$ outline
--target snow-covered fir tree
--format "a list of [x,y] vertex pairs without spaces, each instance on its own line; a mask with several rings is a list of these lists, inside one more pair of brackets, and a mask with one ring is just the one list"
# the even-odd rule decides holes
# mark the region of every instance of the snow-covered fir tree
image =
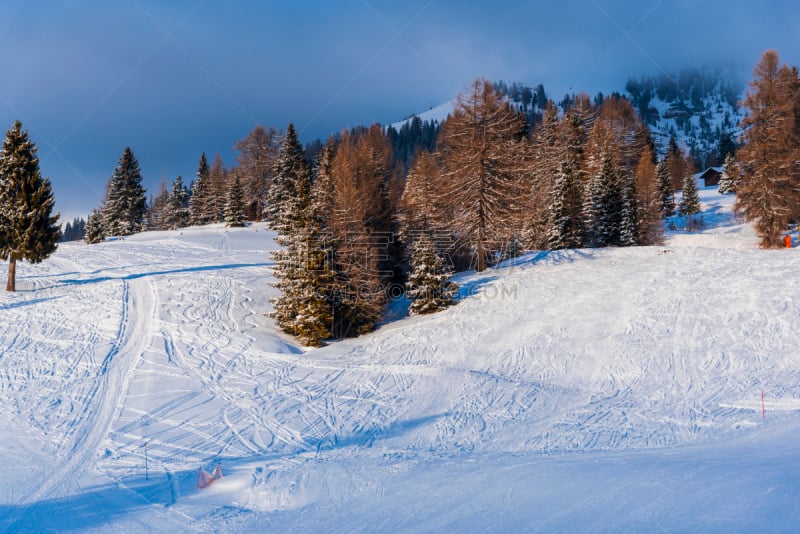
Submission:
[[576,248],[582,246],[585,231],[581,211],[576,212],[575,208],[576,202],[582,202],[579,179],[577,175],[578,167],[577,161],[568,155],[566,160],[562,161],[554,182],[553,191],[549,208],[549,221],[547,238],[548,248],[553,249]]
[[[264,216],[270,222],[273,229],[280,234],[286,234],[291,232],[290,227],[294,224],[291,220],[292,214],[298,213],[292,203],[304,203],[308,200],[301,197],[307,193],[310,185],[311,171],[305,156],[304,150],[298,139],[294,124],[290,123],[280,147],[264,210]],[[299,187],[305,188],[305,191],[296,189]]]
[[55,202],[49,179],[41,177],[36,145],[30,140],[27,132],[23,131],[20,121],[16,121],[12,128],[8,130],[0,157],[0,259],[9,261],[7,291],[16,291],[16,261],[25,259],[31,263],[39,263],[53,253],[62,234],[58,222],[59,214],[52,214]]
[[616,246],[622,244],[622,224],[626,202],[623,193],[623,179],[619,169],[611,156],[606,155],[602,159],[601,167],[590,179],[584,207],[584,213],[589,239],[588,244],[593,247]]
[[729,153],[726,157],[723,166],[723,172],[719,182],[718,191],[723,194],[736,193],[736,187],[735,182],[738,170],[737,171],[733,153]]
[[603,240],[604,229],[603,206],[603,186],[601,173],[596,173],[591,175],[586,185],[586,191],[584,197],[583,215],[586,229],[587,246],[592,247],[600,247],[604,245]]
[[661,160],[657,166],[657,176],[658,188],[661,198],[662,211],[665,217],[670,217],[674,215],[675,205],[674,191],[672,187],[672,181],[667,164],[666,160]]
[[411,271],[407,284],[407,295],[411,301],[410,312],[413,315],[433,313],[444,309],[453,304],[457,288],[456,284],[448,280],[449,276],[444,267],[442,259],[437,255],[433,242],[427,235],[423,234],[414,243],[411,259]]
[[529,207],[526,211],[523,222],[522,239],[526,248],[533,249],[544,249],[549,248],[551,222],[553,218],[550,209],[552,202],[551,196],[555,188],[553,182],[558,173],[558,155],[563,146],[562,141],[558,138],[559,128],[558,109],[552,101],[548,101],[541,121],[533,132],[530,147],[532,153],[529,177],[530,184],[525,195]]
[[62,242],[79,241],[83,240],[85,235],[85,228],[86,222],[83,218],[75,217],[71,223],[67,222],[63,230],[63,234],[61,240]]
[[318,346],[332,335],[332,329],[337,306],[336,295],[336,274],[334,270],[332,241],[329,233],[314,214],[313,208],[308,208],[305,224],[299,229],[296,240],[287,248],[287,257],[299,264],[293,273],[294,277],[287,278],[284,288],[287,301],[276,303],[276,309],[285,304],[286,310],[291,310],[292,316],[288,317],[284,313],[284,320],[278,322],[286,331],[296,336],[304,344],[310,346]]
[[292,204],[293,208],[302,210],[303,214],[297,213],[293,214],[293,219],[301,224],[294,225],[292,237],[284,236],[285,248],[273,252],[275,287],[281,291],[281,295],[274,299],[272,316],[284,331],[299,338],[305,344],[311,346],[319,346],[323,340],[331,337],[334,310],[335,278],[332,261],[333,257],[330,238],[309,207]]
[[101,242],[105,239],[105,233],[102,215],[97,209],[94,209],[88,217],[85,229],[85,241],[90,244]]
[[[291,123],[280,150],[273,186],[281,187],[280,195],[275,194],[269,199],[282,205],[281,213],[273,213],[272,224],[277,233],[276,239],[284,248],[273,252],[275,287],[281,290],[281,295],[273,300],[273,311],[271,315],[284,331],[299,338],[304,344],[316,346],[331,335],[333,282],[335,276],[329,254],[330,238],[325,234],[320,207],[311,204],[311,183],[310,170]],[[268,201],[267,208],[273,206]]]
[[209,166],[204,151],[200,157],[196,173],[196,177],[191,186],[191,194],[189,203],[190,221],[190,225],[203,225],[215,222],[215,217],[213,211],[213,207],[210,201],[211,189],[211,185],[209,179]]
[[585,173],[584,166],[584,152],[586,141],[586,128],[591,114],[591,106],[586,95],[578,95],[557,128],[553,156],[556,167],[555,178],[546,203],[548,211],[547,231],[548,235],[548,248],[554,249],[567,248],[577,248],[585,245],[586,231],[583,218],[584,190],[583,177]]
[[126,147],[111,178],[103,211],[104,227],[108,235],[129,235],[144,230],[146,222],[147,209],[146,190],[142,185],[142,178],[137,160],[129,147]]
[[189,225],[190,221],[189,194],[181,176],[178,176],[173,183],[170,190],[167,202],[167,207],[169,226],[173,229],[182,228]]
[[682,197],[680,204],[680,212],[681,216],[690,216],[699,213],[701,209],[696,182],[692,175],[687,174],[684,179]]
[[246,226],[246,220],[244,210],[244,203],[243,192],[240,179],[238,174],[235,173],[228,194],[227,201],[225,207],[225,224],[229,227],[242,227]]
[[622,200],[620,219],[619,242],[620,246],[635,246],[638,244],[639,228],[639,216],[637,208],[636,195],[634,176],[624,171],[621,178],[622,182],[621,202]]

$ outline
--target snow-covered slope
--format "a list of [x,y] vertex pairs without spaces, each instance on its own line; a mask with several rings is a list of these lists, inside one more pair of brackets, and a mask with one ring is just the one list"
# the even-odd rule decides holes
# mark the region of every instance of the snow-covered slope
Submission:
[[[485,272],[460,274],[462,302],[442,314],[391,322],[372,335],[305,352],[276,330],[264,313],[269,311],[271,233],[260,226],[233,230],[216,226],[146,234],[98,245],[66,244],[44,264],[18,266],[20,293],[0,295],[0,473],[7,482],[0,491],[1,530],[246,531],[653,530],[781,530],[798,523],[796,442],[800,436],[800,370],[796,340],[800,327],[800,288],[793,281],[800,264],[796,250],[758,251],[752,230],[731,218],[731,198],[703,189],[706,230],[700,234],[672,233],[666,246],[532,253]],[[226,476],[208,489],[196,490],[197,469],[220,464]],[[765,392],[766,418],[762,418],[761,391]]]
[[391,124],[390,126],[397,130],[400,130],[402,126],[410,122],[414,117],[418,117],[423,122],[427,122],[431,121],[437,124],[442,124],[453,111],[456,101],[454,98],[453,100],[446,102],[421,113],[413,115],[397,122]]
[[[737,88],[736,75],[733,71],[717,70],[691,69],[669,77],[663,75],[658,78],[644,77],[639,81],[631,78],[622,94],[630,101],[650,130],[657,151],[661,156],[665,156],[671,136],[695,159],[699,167],[706,167],[706,163],[719,164],[722,160],[718,156],[721,137],[727,136],[733,145],[741,134],[739,125],[746,111],[736,103],[744,97]],[[532,120],[540,119],[546,103],[544,89],[541,87],[541,102],[534,97],[537,91],[518,83],[507,84],[500,82],[494,85],[516,109],[526,115],[532,114]],[[390,125],[398,131],[416,117],[425,122],[441,124],[452,112],[457,101],[453,99],[419,114],[413,115]],[[563,112],[568,103],[562,100],[559,104]],[[673,86],[672,90],[660,86],[664,84]]]
[[744,110],[740,107],[731,106],[719,92],[712,92],[701,100],[700,106],[696,110],[690,102],[665,102],[655,96],[650,102],[653,119],[648,125],[660,155],[666,154],[670,137],[674,136],[681,146],[697,155],[706,155],[717,149],[720,136],[720,132],[729,134],[734,141],[742,134],[738,125],[744,117]]

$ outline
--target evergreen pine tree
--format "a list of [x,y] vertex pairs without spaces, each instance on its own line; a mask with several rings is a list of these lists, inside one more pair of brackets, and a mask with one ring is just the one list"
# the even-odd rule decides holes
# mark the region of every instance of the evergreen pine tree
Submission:
[[570,170],[563,163],[555,178],[551,200],[548,211],[550,220],[548,225],[547,242],[548,248],[552,250],[564,249],[569,247],[568,240],[568,234],[570,223],[570,219],[567,209],[567,198],[572,185],[571,183],[572,179]]
[[270,184],[264,211],[265,218],[270,222],[273,229],[280,234],[286,235],[294,223],[291,219],[290,213],[297,213],[296,209],[288,204],[298,202],[303,203],[308,201],[302,197],[308,194],[311,178],[310,167],[305,158],[305,153],[298,139],[294,124],[289,123],[286,134],[281,144],[272,179]]
[[674,191],[672,187],[672,181],[666,161],[667,160],[662,160],[657,167],[657,174],[658,188],[661,198],[662,212],[663,210],[664,217],[670,217],[674,214],[675,208]]
[[227,227],[242,227],[246,226],[246,221],[244,211],[244,201],[242,188],[238,173],[234,175],[234,177],[228,195],[227,201],[225,207],[225,222]]
[[719,160],[725,161],[729,156],[734,154],[736,147],[731,133],[726,131],[721,131],[718,142],[717,153]]
[[699,213],[701,209],[696,182],[692,175],[687,174],[684,179],[682,198],[680,204],[680,211],[682,216],[690,216]]
[[334,184],[331,169],[335,152],[335,140],[332,138],[328,140],[319,153],[317,159],[314,179],[311,186],[311,190],[309,200],[313,215],[326,230],[330,235],[336,202],[336,198]]
[[146,191],[142,184],[142,179],[138,163],[130,148],[126,147],[112,175],[103,212],[104,224],[107,234],[123,236],[142,231],[145,227],[147,211]]
[[448,280],[448,274],[444,271],[442,259],[437,255],[433,243],[424,233],[415,242],[411,258],[411,267],[412,271],[407,282],[407,295],[411,300],[410,312],[412,315],[433,313],[444,309],[454,303],[453,298],[457,289],[456,285]]
[[103,225],[103,220],[102,216],[98,210],[94,209],[89,216],[86,224],[85,233],[85,241],[90,244],[101,242],[105,239],[105,233]]
[[55,251],[62,232],[58,224],[59,214],[52,214],[55,201],[49,179],[41,177],[36,145],[30,140],[27,132],[22,131],[20,121],[16,121],[12,129],[8,130],[0,157],[0,258],[9,262],[7,291],[16,291],[16,260],[26,260],[32,263],[39,263]]
[[189,225],[190,220],[189,193],[184,184],[181,176],[177,176],[171,187],[167,202],[168,221],[172,229],[182,228]]
[[526,248],[533,249],[545,249],[550,247],[551,229],[553,214],[550,209],[553,201],[551,197],[555,189],[554,180],[559,171],[559,164],[558,157],[564,143],[559,137],[559,129],[558,110],[552,100],[542,104],[544,111],[542,119],[534,132],[531,145],[530,186],[527,196],[527,206],[523,224],[523,241]]
[[597,172],[590,177],[587,183],[584,198],[583,216],[586,229],[587,245],[590,247],[601,247],[605,245],[603,236],[605,232],[604,226],[603,207],[603,187],[602,172]]
[[86,222],[83,218],[75,217],[71,223],[69,222],[64,226],[61,242],[79,241],[84,239]]
[[733,153],[728,153],[725,159],[723,167],[723,173],[720,179],[718,188],[720,193],[725,194],[737,192],[735,182],[737,174],[736,164],[734,158]]
[[335,310],[337,303],[334,299],[336,287],[336,276],[333,265],[333,251],[329,232],[323,226],[320,219],[314,215],[314,209],[309,207],[306,222],[299,231],[296,240],[289,248],[294,251],[302,262],[293,285],[293,296],[297,299],[293,306],[295,314],[288,329],[306,345],[319,346],[322,341],[331,337]]
[[295,294],[300,297],[292,327],[297,337],[306,345],[319,346],[322,341],[333,336],[336,316],[346,314],[338,287],[339,282],[334,261],[334,242],[330,226],[332,217],[334,191],[330,171],[333,154],[333,142],[329,141],[323,148],[318,156],[316,178],[311,188],[308,204],[304,212],[303,223],[299,228],[292,246],[299,250],[299,256],[302,260],[302,270],[295,284]]
[[279,295],[272,300],[273,311],[268,315],[274,319],[279,327],[291,335],[296,335],[297,331],[294,327],[294,322],[299,314],[300,302],[300,294],[298,281],[301,276],[301,264],[298,242],[292,241],[286,247],[273,251],[271,255],[273,262],[273,273],[275,280],[272,285],[280,291]]
[[558,126],[555,157],[556,172],[555,179],[546,203],[548,211],[548,247],[553,249],[564,248],[576,248],[584,245],[586,236],[582,212],[584,201],[584,152],[586,141],[586,129],[591,117],[591,106],[586,95],[579,95]]
[[[272,224],[278,235],[275,239],[285,248],[273,252],[275,284],[282,294],[273,300],[273,311],[271,315],[284,331],[299,338],[306,345],[319,346],[323,340],[331,337],[334,310],[332,300],[334,293],[335,274],[332,263],[331,239],[326,227],[323,203],[326,195],[321,191],[312,196],[310,170],[291,123],[279,153],[272,185],[280,188],[280,194],[274,188],[266,208],[274,207],[276,201],[282,207],[280,213],[272,213]],[[323,163],[321,167],[326,173],[330,163]],[[329,158],[331,153],[323,151]]]
[[313,208],[293,203],[290,205],[302,212],[292,214],[292,218],[296,223],[291,236],[284,236],[283,240],[284,248],[273,252],[275,287],[281,290],[281,294],[273,300],[273,310],[271,314],[278,326],[288,333],[297,337],[306,345],[319,346],[323,340],[331,337],[334,310],[335,278],[332,262],[332,253],[330,237]]
[[215,222],[210,211],[210,201],[211,189],[209,181],[209,166],[204,151],[200,157],[196,174],[196,178],[192,184],[191,193],[189,204],[190,220],[190,225],[206,225]]
[[589,238],[589,245],[593,247],[615,246],[623,244],[622,238],[623,222],[626,210],[626,204],[623,179],[620,171],[611,156],[606,155],[602,159],[601,167],[589,181],[588,192],[584,206],[584,212]]
[[622,177],[622,192],[621,199],[622,203],[621,210],[620,223],[619,244],[623,246],[634,246],[638,245],[639,227],[639,216],[637,206],[634,176],[629,173],[625,172]]
[[73,232],[72,226],[70,222],[67,222],[63,230],[62,231],[62,235],[60,239],[59,238],[59,242],[66,242],[70,240],[71,239],[69,239]]

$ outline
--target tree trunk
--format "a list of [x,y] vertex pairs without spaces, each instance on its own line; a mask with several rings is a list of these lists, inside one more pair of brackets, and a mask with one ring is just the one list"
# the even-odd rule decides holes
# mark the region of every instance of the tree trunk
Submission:
[[8,278],[6,290],[9,291],[15,291],[15,276],[16,262],[16,258],[12,253],[9,257],[9,265]]

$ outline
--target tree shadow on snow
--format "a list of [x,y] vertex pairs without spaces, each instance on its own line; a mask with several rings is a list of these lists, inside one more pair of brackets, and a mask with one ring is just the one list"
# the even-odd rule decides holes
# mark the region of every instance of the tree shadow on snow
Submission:
[[273,262],[266,262],[264,263],[246,263],[215,265],[201,266],[176,269],[138,273],[134,273],[122,276],[114,277],[107,276],[94,278],[80,279],[69,279],[60,281],[62,285],[83,285],[118,280],[132,280],[147,277],[174,274],[191,273],[209,271],[216,271],[255,267],[268,267],[273,266]]
[[0,505],[0,532],[44,532],[77,531],[102,527],[109,528],[116,520],[139,509],[155,505],[168,506],[175,502],[176,490],[176,481],[182,487],[192,487],[196,483],[197,471],[186,471],[174,474],[154,473],[146,478],[144,474],[125,478],[121,484],[112,483],[85,488],[78,494],[18,505]]
[[401,421],[396,421],[385,427],[369,426],[358,428],[351,434],[342,436],[335,434],[321,438],[305,440],[318,452],[353,447],[371,448],[377,442],[402,436],[435,422],[450,415],[450,413],[442,413]]
[[[155,471],[146,476],[142,473],[124,477],[117,482],[81,488],[76,484],[77,494],[18,505],[6,504],[0,505],[0,532],[48,532],[77,531],[100,528],[112,530],[115,523],[126,516],[148,508],[155,512],[150,515],[159,529],[169,530],[173,526],[169,516],[162,515],[168,508],[184,499],[191,506],[193,496],[203,496],[207,490],[196,489],[198,470],[183,470],[173,472]],[[450,414],[444,413],[400,421],[396,421],[384,427],[364,426],[345,436],[335,435],[305,440],[307,447],[291,452],[272,454],[266,453],[240,458],[220,458],[224,476],[251,469],[254,464],[285,458],[292,458],[308,452],[321,452],[352,447],[371,448],[376,442],[402,436],[433,423]],[[209,471],[218,463],[212,460],[202,466]],[[223,506],[223,504],[204,503],[201,499],[197,506]],[[133,518],[133,522],[147,528],[147,522]],[[178,523],[185,523],[186,517],[176,516]]]
[[50,297],[27,300],[20,301],[7,304],[0,304],[0,310],[6,310],[18,308],[26,306],[38,304],[44,302],[56,300],[64,297],[61,296],[53,296],[55,297]]

